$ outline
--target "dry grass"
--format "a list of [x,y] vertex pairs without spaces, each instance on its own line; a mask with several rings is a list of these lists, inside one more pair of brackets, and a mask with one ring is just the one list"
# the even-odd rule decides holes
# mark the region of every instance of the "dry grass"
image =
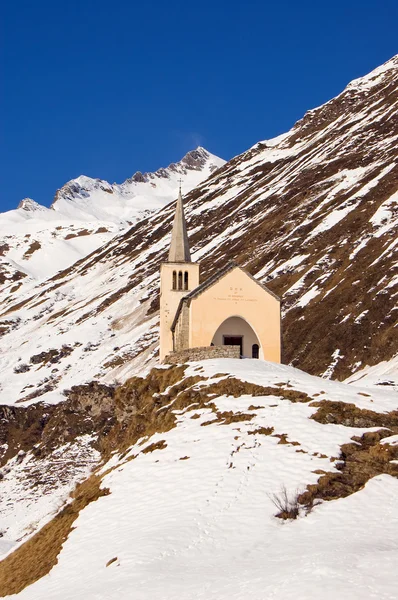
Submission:
[[151,453],[156,450],[158,450],[165,449],[167,446],[167,442],[166,444],[165,440],[160,440],[159,442],[153,443],[144,448],[141,452],[142,454]]
[[272,427],[260,427],[252,431],[249,431],[248,434],[250,435],[254,435],[258,434],[265,435],[267,436],[272,434],[274,431],[274,427],[270,426]]
[[391,435],[391,431],[385,430],[374,432],[368,432],[361,436],[352,438],[354,443],[346,444],[341,447],[341,453],[338,459],[338,472],[331,472],[323,474],[316,484],[307,486],[306,491],[299,496],[299,503],[306,505],[312,505],[315,500],[332,500],[348,496],[362,489],[371,478],[383,473],[398,477],[398,465],[390,462],[398,459],[398,447],[380,443],[383,438]]
[[321,401],[312,402],[310,406],[318,407],[317,411],[311,418],[322,424],[339,424],[351,427],[359,427],[363,428],[374,427],[379,427],[398,428],[398,411],[392,411],[388,413],[380,413],[365,409],[361,409],[353,404],[323,400]]
[[304,392],[290,389],[284,389],[277,387],[266,387],[252,383],[244,382],[233,377],[229,377],[209,386],[212,392],[218,395],[230,395],[234,397],[239,397],[243,395],[250,395],[255,397],[272,395],[286,399],[292,402],[308,402],[313,399]]
[[277,509],[277,513],[275,516],[284,520],[292,519],[296,519],[299,515],[301,506],[299,500],[299,494],[298,490],[294,495],[290,497],[285,486],[282,486],[279,492],[277,493],[270,494],[269,497],[272,502]]
[[0,597],[18,593],[26,587],[47,574],[57,562],[57,558],[62,546],[72,529],[73,523],[78,516],[80,511],[90,503],[109,493],[109,490],[100,488],[100,480],[95,474],[77,487],[73,495],[75,499],[69,504],[46,525],[24,544],[0,563]]

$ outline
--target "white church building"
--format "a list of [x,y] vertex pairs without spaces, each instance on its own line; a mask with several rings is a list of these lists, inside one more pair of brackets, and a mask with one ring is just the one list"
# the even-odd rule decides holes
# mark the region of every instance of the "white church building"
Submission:
[[[281,320],[280,299],[245,270],[234,263],[230,263],[200,284],[200,264],[191,261],[182,197],[180,189],[177,201],[168,260],[161,264],[160,275],[160,361],[172,362],[173,354],[186,350],[187,357],[196,350],[208,348],[208,358],[214,355],[223,356],[223,349],[231,351],[228,346],[235,347],[236,356],[269,360],[275,362],[281,362]],[[231,356],[230,352],[225,352],[225,356]]]

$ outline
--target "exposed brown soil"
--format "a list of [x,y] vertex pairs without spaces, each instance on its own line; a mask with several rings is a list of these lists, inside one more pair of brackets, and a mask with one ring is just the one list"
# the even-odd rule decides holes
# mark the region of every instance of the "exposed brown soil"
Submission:
[[30,244],[29,248],[26,251],[23,256],[25,259],[30,257],[33,253],[41,248],[41,246],[40,242],[36,241],[34,241]]
[[44,351],[36,355],[33,355],[30,359],[30,364],[53,364],[58,363],[61,359],[66,357],[70,355],[73,351],[72,347],[64,344],[60,350],[55,349],[51,349],[47,351]]
[[66,240],[72,239],[78,237],[90,235],[90,234],[94,232],[84,229],[75,233],[71,233],[67,234],[64,238]]

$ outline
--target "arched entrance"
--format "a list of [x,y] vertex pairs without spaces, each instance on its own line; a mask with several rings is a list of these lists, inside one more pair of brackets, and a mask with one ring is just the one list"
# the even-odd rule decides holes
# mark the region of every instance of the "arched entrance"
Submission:
[[233,316],[228,318],[219,326],[214,335],[211,344],[216,346],[229,345],[239,345],[241,348],[241,356],[248,358],[260,358],[261,346],[258,338],[253,329],[245,319],[237,316]]

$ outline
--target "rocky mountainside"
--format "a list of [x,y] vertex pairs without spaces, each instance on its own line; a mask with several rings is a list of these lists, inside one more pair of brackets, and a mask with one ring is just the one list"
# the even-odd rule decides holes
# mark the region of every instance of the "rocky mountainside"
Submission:
[[[284,361],[325,377],[345,378],[367,366],[390,360],[397,352],[397,302],[398,284],[397,257],[398,144],[398,56],[367,76],[351,83],[338,97],[305,115],[286,135],[257,145],[227,163],[187,195],[185,201],[189,236],[194,260],[201,261],[203,279],[233,258],[283,298],[283,327]],[[29,291],[16,290],[4,297],[0,318],[2,402],[61,401],[64,389],[95,378],[107,382],[123,379],[156,363],[158,350],[158,313],[159,263],[167,257],[174,206],[173,202],[138,223],[86,257]],[[388,379],[379,371],[378,382],[388,384]]]
[[203,148],[199,147],[185,155],[180,162],[172,164],[153,173],[137,173],[121,184],[111,184],[103,180],[82,176],[70,181],[57,191],[50,209],[28,198],[21,201],[17,209],[0,214],[0,289],[14,293],[24,287],[30,288],[38,280],[43,280],[66,268],[93,251],[133,224],[175,199],[181,178],[183,190],[187,193],[211,174],[214,170],[226,163]]

